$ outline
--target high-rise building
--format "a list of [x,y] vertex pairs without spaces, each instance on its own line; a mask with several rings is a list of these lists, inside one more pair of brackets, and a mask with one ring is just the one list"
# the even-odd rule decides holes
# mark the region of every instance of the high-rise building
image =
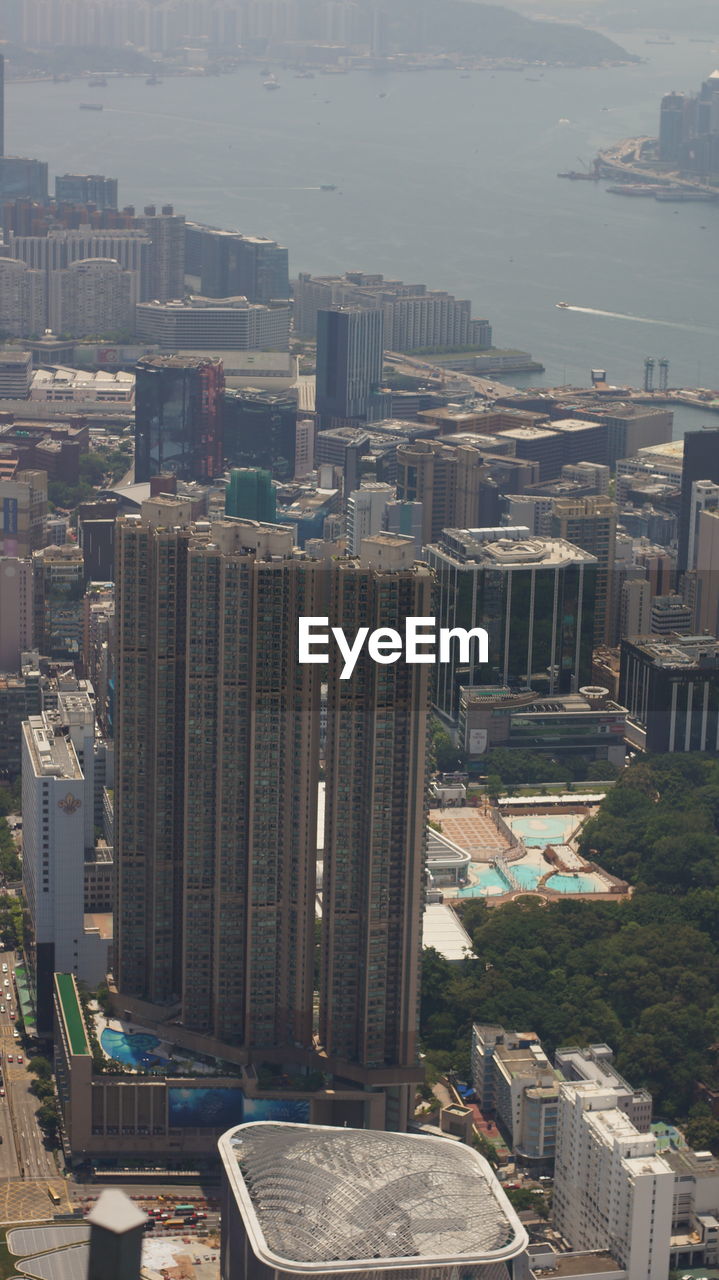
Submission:
[[682,574],[692,567],[689,561],[689,550],[692,539],[693,497],[693,485],[699,481],[708,481],[719,485],[719,428],[685,432],[681,480],[681,491],[679,521],[677,572]]
[[707,508],[700,512],[695,557],[696,570],[695,579],[693,630],[697,634],[719,635],[719,510]]
[[25,399],[29,396],[32,379],[32,353],[15,348],[0,351],[0,400],[9,399]]
[[420,559],[422,547],[422,524],[423,508],[421,502],[390,500],[385,507],[382,527],[386,531],[404,536],[412,537],[414,541],[416,559]]
[[288,351],[290,312],[288,306],[272,306],[250,303],[244,296],[234,297],[210,298],[194,296],[166,302],[151,301],[140,304],[136,312],[137,336],[144,341],[158,345],[163,349],[172,351],[191,350],[227,351],[231,350]]
[[396,494],[394,486],[380,482],[365,482],[360,488],[350,493],[347,502],[347,548],[350,555],[360,555],[362,540],[382,530],[385,507],[389,501],[394,499]]
[[701,513],[706,510],[716,510],[719,505],[719,485],[708,480],[700,480],[692,482],[689,504],[689,523],[686,567],[689,572],[697,567],[698,545],[698,539]]
[[5,76],[4,55],[0,54],[0,157],[4,157],[5,151],[5,126],[4,117],[5,95]]
[[459,1273],[464,1280],[509,1280],[526,1275],[528,1237],[489,1163],[471,1147],[447,1140],[428,1142],[421,1136],[312,1125],[261,1122],[245,1124],[224,1134],[218,1143],[222,1167],[222,1280],[300,1280],[300,1276],[328,1274],[348,1280],[383,1280],[397,1274],[417,1280],[453,1280]]
[[11,479],[0,479],[0,556],[27,558],[35,551],[42,548],[45,540],[44,533],[48,507],[47,488],[47,472],[39,470],[18,470]]
[[268,523],[276,523],[276,494],[270,473],[257,468],[233,468],[230,473],[230,480],[225,495],[225,514],[229,517]]
[[224,392],[222,405],[224,458],[230,467],[260,467],[270,472],[274,479],[284,481],[292,479],[296,469],[297,433],[297,403],[291,394],[249,389],[228,389]]
[[237,232],[217,230],[191,223],[186,226],[187,273],[199,280],[202,293],[208,297],[223,298],[240,295],[255,303],[268,303],[289,298],[290,294],[287,249],[268,238],[243,235]]
[[425,544],[438,539],[445,528],[474,528],[486,523],[482,518],[483,485],[487,477],[483,454],[469,446],[446,446],[437,441],[416,440],[397,447],[397,496],[401,501],[422,503],[422,536]]
[[380,394],[383,366],[383,320],[381,312],[351,308],[319,311],[317,321],[317,346],[315,407],[321,427],[376,421],[384,417],[384,397]]
[[643,750],[660,753],[696,751],[719,752],[719,645],[713,636],[669,635],[621,640],[620,701],[628,709],[627,742]]
[[111,339],[129,339],[135,331],[135,309],[139,298],[140,276],[139,271],[123,269],[115,259],[95,258],[74,261],[66,268],[49,272],[49,324],[53,331],[77,338],[92,337]]
[[624,1270],[628,1280],[644,1280],[666,1276],[668,1270],[675,1174],[658,1153],[656,1135],[639,1131],[617,1103],[617,1089],[610,1083],[585,1080],[561,1084],[559,1091],[553,1208],[556,1225],[575,1251],[608,1250]]
[[561,539],[529,539],[527,529],[500,528],[492,529],[446,530],[438,541],[425,548],[427,561],[435,573],[438,585],[437,622],[441,627],[485,628],[488,634],[488,661],[480,664],[475,644],[468,661],[461,661],[455,644],[450,661],[437,667],[435,702],[445,716],[457,720],[460,685],[500,685],[558,694],[572,692],[590,681],[597,557]]
[[556,499],[553,504],[550,532],[553,537],[560,537],[597,557],[597,566],[594,620],[594,646],[612,642],[613,621],[611,614],[617,516],[617,505],[605,497],[589,497],[575,501],[571,499]]
[[9,337],[21,337],[43,332],[47,322],[47,279],[44,271],[30,268],[25,262],[8,258],[0,258],[0,330]]
[[[120,518],[117,531],[115,855],[118,867],[116,978],[122,998],[181,1008],[185,1028],[241,1048],[248,1060],[300,1061],[357,1084],[376,1087],[366,1104],[386,1127],[405,1129],[418,1073],[417,1035],[430,671],[424,664],[380,665],[364,654],[349,681],[340,678],[344,664],[335,645],[327,669],[298,662],[297,617],[329,617],[351,635],[362,625],[404,629],[405,618],[430,613],[433,581],[427,568],[373,568],[353,559],[328,563],[298,556],[286,527],[232,519],[191,524],[191,503],[161,496],[143,504],[142,516]],[[328,685],[322,973],[319,1003],[320,1055],[313,1034],[314,909],[321,683]]]
[[143,296],[162,302],[183,297],[185,292],[184,274],[185,270],[185,217],[174,213],[172,204],[163,206],[158,214],[155,205],[144,207],[143,215],[136,218],[136,226],[147,233],[150,239],[148,290]]
[[[365,649],[350,680],[340,680],[343,662],[336,647],[331,653],[328,674],[328,722],[325,764],[327,783],[323,879],[322,961],[319,1039],[330,1057],[364,1068],[387,1070],[387,1128],[405,1128],[413,1086],[406,1080],[417,1064],[421,906],[424,863],[431,667],[399,661],[387,666],[374,662]],[[331,576],[329,617],[351,637],[360,627],[404,629],[405,618],[432,616],[433,578],[425,566],[385,572],[338,561]]]
[[488,321],[472,319],[470,302],[441,291],[429,290],[426,285],[407,285],[400,281],[385,280],[382,275],[356,272],[340,277],[315,277],[303,272],[293,284],[295,328],[298,333],[307,338],[316,337],[319,310],[340,306],[382,310],[387,350],[401,352],[455,350],[460,348],[489,349],[492,344],[492,331]]
[[22,785],[23,807],[23,885],[31,927],[30,951],[35,972],[38,1030],[46,1035],[52,1028],[52,974],[57,971],[72,973],[93,988],[106,977],[110,937],[96,927],[85,927],[85,854],[94,848],[94,832],[101,816],[100,797],[108,775],[108,747],[95,736],[94,710],[87,688],[58,694],[58,708],[29,718],[23,726]]
[[319,672],[317,666],[298,666],[296,616],[318,614],[321,565],[293,561],[290,533],[277,527],[230,521],[214,523],[211,532],[190,527],[188,503],[160,497],[144,505],[142,519],[124,518],[118,522],[116,743],[117,765],[115,850],[118,863],[117,978],[121,992],[159,1004],[181,999],[184,1025],[230,1043],[271,1048],[311,1043],[317,740],[319,729]]
[[692,631],[692,608],[685,602],[683,598],[675,593],[671,593],[667,595],[654,596],[651,601],[650,610],[650,634],[667,636],[678,635],[689,635]]
[[1,554],[0,559],[0,673],[19,673],[22,654],[32,648],[33,620],[32,563],[30,559]]
[[76,205],[92,205],[96,208],[116,210],[118,206],[118,179],[97,175],[66,174],[55,178],[55,202]]
[[46,202],[48,194],[48,162],[26,157],[8,156],[3,152],[0,156],[0,203],[20,198]]
[[623,575],[619,591],[619,613],[617,638],[646,635],[650,633],[651,588],[648,580],[637,570],[637,576]]
[[690,115],[687,96],[681,93],[672,92],[661,99],[659,134],[659,158],[664,163],[677,164],[680,160],[682,146],[686,138]]
[[173,356],[144,357],[136,366],[135,433],[135,478],[137,482],[148,482],[152,476],[168,472],[185,481],[206,481],[220,474],[223,460],[222,433],[222,394],[224,390],[224,375],[222,361],[216,359]]
[[44,656],[52,659],[75,661],[79,659],[82,649],[83,617],[82,601],[84,592],[84,566],[82,550],[75,544],[52,546],[33,552],[33,626],[34,646]]

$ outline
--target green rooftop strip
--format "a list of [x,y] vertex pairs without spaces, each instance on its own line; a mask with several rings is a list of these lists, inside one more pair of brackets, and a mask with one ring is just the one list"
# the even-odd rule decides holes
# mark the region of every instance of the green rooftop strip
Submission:
[[56,973],[55,981],[68,1034],[71,1050],[74,1055],[90,1055],[90,1050],[85,1030],[82,1013],[73,976],[68,974]]
[[25,967],[18,964],[15,968],[15,980],[18,996],[19,1007],[26,1033],[31,1036],[36,1033],[36,1017],[33,997],[29,985]]

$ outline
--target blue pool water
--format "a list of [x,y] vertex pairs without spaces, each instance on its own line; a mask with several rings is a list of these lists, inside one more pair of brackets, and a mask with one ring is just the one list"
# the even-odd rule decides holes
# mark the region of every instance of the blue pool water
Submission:
[[153,1065],[157,1060],[152,1051],[160,1044],[160,1040],[155,1036],[147,1033],[136,1033],[130,1034],[106,1028],[101,1034],[101,1045],[105,1052],[115,1060],[132,1067]]
[[[459,897],[470,898],[492,896],[497,893],[510,892],[513,887],[499,870],[493,867],[486,867],[479,872],[476,881],[459,890]],[[558,874],[551,875],[546,882],[546,887],[556,892],[564,894],[591,893],[605,890],[606,886],[593,874],[579,874],[574,875]],[[546,865],[541,866],[516,862],[511,864],[513,874],[520,887],[529,891],[536,890],[538,883],[547,870]]]
[[508,816],[507,821],[513,832],[528,847],[543,847],[549,843],[564,843],[576,829],[582,820],[582,815],[565,813],[556,815]]

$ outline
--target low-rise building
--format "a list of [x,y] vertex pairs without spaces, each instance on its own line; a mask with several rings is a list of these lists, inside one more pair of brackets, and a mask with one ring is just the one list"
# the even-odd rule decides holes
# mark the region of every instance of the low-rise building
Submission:
[[228,1131],[218,1142],[222,1168],[222,1280],[299,1280],[299,1276],[357,1276],[359,1280],[377,1280],[389,1272],[424,1280],[449,1280],[460,1272],[468,1280],[488,1280],[495,1276],[514,1277],[526,1272],[527,1235],[487,1161],[467,1144],[423,1136],[281,1123],[254,1123]]
[[555,1150],[559,1075],[551,1066],[535,1033],[506,1031],[503,1027],[484,1024],[474,1024],[472,1036],[472,1080],[483,1113],[494,1117],[520,1162],[548,1166],[554,1158]]
[[584,686],[576,693],[540,698],[530,693],[515,692],[505,687],[461,686],[459,702],[459,741],[466,756],[469,773],[483,772],[483,759],[487,752],[497,748],[547,753],[554,758],[581,754],[594,760],[604,760],[621,767],[625,758],[626,708],[609,697],[609,690],[600,686]]

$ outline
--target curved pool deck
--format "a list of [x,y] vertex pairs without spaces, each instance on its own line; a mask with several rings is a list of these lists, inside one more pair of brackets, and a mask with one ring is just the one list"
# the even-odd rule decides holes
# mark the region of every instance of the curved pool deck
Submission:
[[[578,894],[607,893],[610,887],[604,877],[594,872],[557,873],[550,874],[551,867],[538,852],[530,847],[525,857],[510,864],[512,875],[523,891],[536,892],[541,880],[547,877],[540,892],[546,888],[551,892],[565,895]],[[461,898],[493,897],[517,892],[516,888],[499,867],[472,863],[468,871],[472,882],[458,891]]]

